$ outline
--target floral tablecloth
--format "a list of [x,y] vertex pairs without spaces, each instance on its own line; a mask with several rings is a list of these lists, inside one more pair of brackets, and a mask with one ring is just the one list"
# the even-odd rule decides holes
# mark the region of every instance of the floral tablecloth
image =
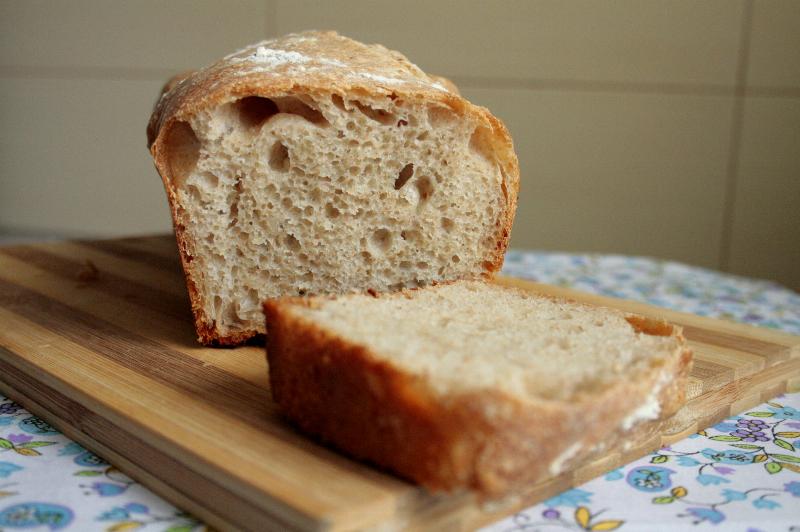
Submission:
[[[800,530],[800,393],[781,396],[671,446],[665,448],[486,528],[493,532],[520,530],[639,530],[706,529],[751,531]],[[203,524],[168,503],[13,402],[0,395],[0,530],[151,531],[185,532],[204,529]],[[611,255],[575,255],[511,251],[503,271],[507,274],[611,296],[628,298],[701,315],[721,317],[800,334],[800,295],[773,283],[735,277],[676,263]]]

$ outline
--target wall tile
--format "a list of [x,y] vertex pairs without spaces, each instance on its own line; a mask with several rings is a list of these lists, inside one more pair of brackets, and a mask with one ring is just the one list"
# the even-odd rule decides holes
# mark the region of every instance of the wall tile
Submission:
[[0,114],[4,118],[0,132],[0,226],[30,232],[53,232],[59,234],[102,235],[132,234],[170,230],[170,221],[163,188],[147,151],[145,129],[152,107],[161,85],[159,81],[25,80],[0,79]]
[[0,34],[0,65],[59,67],[121,67],[162,68],[178,70],[200,67],[242,46],[265,38],[268,2],[259,0],[223,2],[184,0],[159,1],[111,2],[100,0],[77,0],[66,2],[39,1],[3,2],[0,6],[0,18],[3,22]]
[[756,0],[753,11],[752,32],[747,81],[749,85],[762,86],[800,88],[800,3],[796,0]]
[[718,268],[732,97],[715,97],[510,90],[466,89],[465,95],[491,109],[509,125],[521,163],[522,183],[519,208],[512,236],[512,247],[521,248],[622,253],[670,258]]
[[800,291],[800,99],[780,98],[746,98],[745,105],[731,244],[730,270],[735,273],[773,279]]
[[357,0],[322,2],[311,0],[277,0],[276,20],[278,33],[312,28],[331,29],[366,42],[379,42],[403,52],[424,69],[450,76],[462,76],[668,83],[707,83],[733,85],[735,77],[742,2],[725,0],[698,2],[689,0],[665,1],[620,0],[612,2],[550,0],[489,2],[478,0],[456,0],[432,2],[427,0],[362,2]]

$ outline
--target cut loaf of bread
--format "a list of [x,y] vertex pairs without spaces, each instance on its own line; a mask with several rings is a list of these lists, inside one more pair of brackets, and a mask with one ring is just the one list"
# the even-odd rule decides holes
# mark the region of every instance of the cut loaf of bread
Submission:
[[501,267],[516,206],[519,172],[510,136],[503,124],[485,109],[465,101],[449,81],[424,73],[399,53],[377,45],[365,45],[330,32],[305,32],[259,43],[231,55],[198,72],[178,76],[167,84],[148,125],[148,143],[167,192],[200,340],[204,343],[236,344],[265,331],[259,304],[265,299],[291,295],[338,293],[369,289],[387,291],[426,285],[434,281],[490,276]]
[[472,489],[487,499],[507,494],[512,488],[557,474],[598,447],[637,424],[673,414],[683,404],[691,356],[679,328],[660,321],[475,281],[461,281],[392,294],[297,298],[266,302],[267,348],[272,395],[284,414],[301,428],[359,459],[365,459],[434,490]]

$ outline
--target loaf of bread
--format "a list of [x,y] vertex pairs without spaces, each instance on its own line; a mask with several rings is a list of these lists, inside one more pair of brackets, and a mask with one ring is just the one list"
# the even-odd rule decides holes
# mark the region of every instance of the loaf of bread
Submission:
[[450,279],[489,277],[501,267],[516,206],[519,172],[510,136],[502,123],[486,110],[463,99],[450,81],[426,74],[399,53],[377,45],[365,45],[330,32],[305,32],[253,45],[196,72],[179,75],[166,85],[148,125],[148,144],[167,193],[200,341],[204,343],[236,344],[265,331],[260,306],[263,300],[287,295],[328,294],[360,290],[390,291]]
[[267,348],[272,395],[284,414],[303,430],[357,458],[367,460],[438,492],[471,488],[485,498],[496,498],[519,486],[557,474],[607,441],[641,423],[672,415],[684,402],[691,355],[679,328],[660,321],[534,294],[479,281],[462,281],[389,294],[284,299],[265,303]]

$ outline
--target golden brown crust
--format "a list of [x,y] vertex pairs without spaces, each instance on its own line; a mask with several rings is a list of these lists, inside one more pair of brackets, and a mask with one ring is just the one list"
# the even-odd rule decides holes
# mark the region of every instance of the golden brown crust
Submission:
[[[672,415],[683,402],[692,354],[683,345],[666,365],[651,368],[613,386],[576,396],[569,401],[522,402],[497,390],[439,396],[426,381],[378,359],[366,347],[351,343],[291,311],[293,306],[316,305],[316,300],[291,298],[264,303],[267,326],[267,354],[273,398],[288,418],[305,431],[359,459],[366,460],[435,491],[473,490],[483,498],[499,498],[516,488],[560,473],[568,463],[585,458],[598,443],[624,433],[625,420],[633,406],[645,402],[654,392],[658,397],[662,416]],[[682,339],[679,330],[675,329],[676,338]],[[381,297],[403,297],[399,294]]]
[[507,207],[499,215],[496,223],[497,233],[495,251],[484,263],[484,276],[490,277],[501,268],[513,221],[519,185],[519,169],[511,138],[505,126],[486,109],[472,104],[460,96],[454,84],[445,78],[427,75],[401,54],[379,45],[366,45],[331,32],[304,32],[252,45],[198,71],[179,74],[166,84],[152,114],[147,129],[148,145],[167,192],[177,239],[196,322],[199,339],[204,344],[235,345],[259,333],[254,330],[221,336],[210,318],[203,313],[204,304],[193,280],[198,274],[192,270],[192,243],[182,224],[181,208],[176,199],[175,185],[170,174],[167,140],[173,127],[195,115],[198,111],[244,97],[256,95],[268,97],[297,93],[381,96],[397,96],[409,100],[444,104],[461,116],[469,118],[489,131],[488,139],[504,177],[502,185]]

